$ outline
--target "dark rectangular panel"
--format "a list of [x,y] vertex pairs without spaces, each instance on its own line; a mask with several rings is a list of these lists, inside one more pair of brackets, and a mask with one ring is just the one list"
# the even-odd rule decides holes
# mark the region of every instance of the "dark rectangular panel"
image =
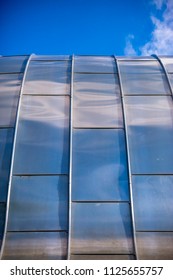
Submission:
[[163,70],[160,64],[157,60],[154,61],[150,60],[135,60],[131,61],[119,61],[120,74],[122,75],[125,74],[130,73],[128,74],[151,73],[149,74],[159,73],[163,72]]
[[127,73],[122,73],[121,75],[123,91],[124,95],[171,95],[168,84],[166,77],[163,73],[156,73],[152,74],[150,73],[146,73],[140,74],[142,73],[131,74]]
[[133,174],[173,174],[173,151],[172,147],[173,139],[173,115],[172,96],[151,96],[147,97],[141,96],[139,97],[135,96],[129,96],[124,99],[126,104],[127,116],[128,133],[130,150],[130,155],[132,171]]
[[72,225],[71,250],[71,254],[133,254],[133,243],[132,236],[131,219],[129,205],[128,203],[101,203],[72,203]]
[[159,230],[166,231],[173,231],[173,205],[172,201],[173,195],[173,176],[133,176],[133,195],[135,215],[136,230],[146,230],[155,231]]
[[75,56],[74,69],[75,72],[92,73],[112,73],[117,72],[117,71],[114,58],[110,56]]
[[66,176],[30,176],[20,177],[17,176],[13,177],[10,200],[10,205],[8,223],[8,231],[41,230],[67,230],[68,224],[68,177]]
[[137,237],[137,247],[138,249],[139,259],[150,260],[173,260],[173,232],[138,232],[136,233]]
[[25,68],[28,58],[28,56],[11,56],[7,57],[3,56],[5,57],[0,57],[0,73],[13,73],[24,72]]
[[16,115],[18,103],[18,100],[21,86],[21,82],[23,75],[21,74],[1,74],[0,77],[0,126],[14,126],[15,122]]
[[0,131],[0,202],[6,202],[7,193],[8,189],[8,179],[10,170],[11,156],[12,151],[13,135],[13,129],[9,129],[1,128]]
[[129,200],[128,182],[127,173],[127,163],[125,145],[124,131],[116,129],[73,129],[73,152],[72,159],[73,157],[72,188],[72,200],[85,201],[102,201]]
[[66,258],[67,244],[67,234],[63,232],[15,232],[8,232],[6,238],[5,246],[4,250],[3,259],[6,260],[53,260],[64,259]]
[[123,122],[121,102],[120,93],[117,75],[113,74],[75,74],[74,89],[74,104],[73,108],[74,122],[74,127],[123,127]]
[[[2,240],[3,236],[5,222],[6,208],[6,204],[4,203],[0,203],[0,239],[1,240]],[[0,240],[0,243],[1,243],[1,241]]]
[[68,174],[69,140],[69,97],[59,96],[23,96],[22,100],[18,130],[14,164],[14,174]]
[[23,94],[45,95],[63,95],[70,94],[70,81],[71,75],[70,71],[71,67],[71,62],[65,61],[31,61],[27,72]]
[[71,260],[134,260],[134,256],[132,255],[71,255]]

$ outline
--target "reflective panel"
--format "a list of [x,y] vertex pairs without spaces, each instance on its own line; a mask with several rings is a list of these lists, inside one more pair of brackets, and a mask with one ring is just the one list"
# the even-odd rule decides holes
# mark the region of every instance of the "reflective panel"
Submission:
[[81,72],[88,73],[86,72],[95,73],[112,73],[117,72],[117,71],[114,58],[110,56],[75,56],[74,71],[77,72]]
[[8,223],[8,231],[41,230],[67,230],[67,222],[68,216],[67,217],[68,208],[67,210],[68,198],[68,176],[29,176],[21,177],[15,176],[13,178],[11,191],[10,204],[9,216]]
[[135,235],[137,235],[137,245],[139,257],[139,259],[160,260],[173,260],[173,232],[139,232]]
[[24,75],[18,74],[1,74],[0,77],[0,126],[13,126],[15,122],[17,107],[18,103],[18,99],[20,91],[22,76]]
[[116,56],[117,59],[122,61],[126,61],[133,60],[138,61],[145,60],[143,61],[150,60],[154,60],[154,61],[157,59],[151,56]]
[[70,62],[66,61],[31,61],[27,72],[23,94],[47,95],[70,94],[70,79],[71,75],[69,71],[71,67]]
[[163,63],[165,67],[167,72],[169,73],[173,73],[173,57],[160,57],[162,62],[163,62]]
[[173,230],[173,205],[172,201],[173,195],[173,176],[133,176],[133,196],[135,215],[136,230],[150,230],[155,231],[160,230],[165,231],[165,230],[169,231]]
[[10,170],[11,155],[12,149],[13,133],[13,129],[2,129],[1,127],[0,132],[0,202],[5,202],[6,200],[8,188],[8,178]]
[[23,96],[22,100],[16,146],[14,166],[14,174],[68,174],[68,166],[69,134],[69,97],[59,96]]
[[6,240],[3,257],[4,260],[25,260],[29,259],[34,260],[53,260],[64,259],[66,258],[67,242],[67,234],[63,232],[8,232],[7,235]]
[[124,96],[125,95],[166,95],[171,94],[169,88],[167,80],[165,75],[161,73],[149,74],[140,74],[142,73],[130,74],[122,73],[121,77]]
[[129,200],[128,182],[127,173],[125,143],[124,134],[124,130],[94,129],[73,129],[73,152],[72,159],[73,157],[72,188],[72,199],[80,201],[81,200],[87,201],[98,200],[98,201]]
[[74,254],[129,254],[133,253],[132,233],[130,212],[128,203],[72,203],[72,223],[71,227],[72,232],[71,245],[71,253]]
[[132,255],[71,255],[71,260],[134,260],[134,256]]
[[25,68],[28,58],[28,56],[11,56],[7,57],[3,56],[5,57],[0,57],[0,73],[13,73],[24,72]]
[[74,118],[74,127],[123,127],[123,121],[121,103],[119,86],[118,82],[118,78],[113,74],[75,74],[74,93],[74,103],[73,112]]
[[47,61],[62,60],[69,60],[70,58],[70,56],[68,55],[32,55],[32,60],[43,60]]
[[169,77],[169,79],[173,90],[173,74],[170,74],[168,75]]
[[5,221],[6,208],[6,204],[4,203],[0,203],[0,245],[1,247],[1,243],[3,236],[4,227]]
[[160,73],[164,71],[163,70],[160,64],[156,59],[155,61],[149,60],[134,60],[132,61],[119,61],[118,64],[119,62],[120,73],[124,73],[123,74],[127,73],[131,74],[148,73],[152,74],[156,73]]
[[173,151],[172,147],[173,139],[173,117],[172,96],[158,96],[142,97],[144,96],[136,97],[130,96],[125,98],[127,113],[128,134],[129,140],[131,165],[133,174],[173,174]]

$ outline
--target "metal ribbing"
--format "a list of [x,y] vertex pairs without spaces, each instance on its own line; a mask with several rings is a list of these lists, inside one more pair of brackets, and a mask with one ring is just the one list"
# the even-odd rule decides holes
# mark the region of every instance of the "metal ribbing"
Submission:
[[74,71],[74,55],[72,55],[71,68],[71,77],[70,100],[71,98],[70,107],[70,147],[69,164],[69,213],[68,217],[69,221],[68,232],[68,242],[67,257],[68,261],[70,259],[71,251],[71,213],[72,195],[72,153],[73,131],[73,89]]
[[172,97],[173,97],[173,88],[172,88],[170,80],[166,69],[162,61],[158,56],[154,54],[153,56],[152,54],[152,57],[156,58],[159,63],[161,66],[167,79],[167,80],[169,87]]
[[124,124],[125,136],[125,140],[127,155],[128,174],[129,183],[130,197],[130,202],[131,208],[130,206],[131,211],[132,221],[133,242],[134,242],[134,250],[136,258],[137,259],[138,259],[138,255],[136,237],[136,232],[134,216],[133,196],[132,185],[132,176],[130,158],[130,154],[128,136],[127,118],[126,115],[126,108],[124,100],[124,95],[122,86],[122,82],[119,68],[118,59],[114,56],[115,61],[116,63],[120,88],[121,97],[122,103],[122,107]]
[[12,152],[11,163],[9,177],[8,192],[7,199],[6,214],[4,230],[2,245],[1,249],[0,258],[1,259],[2,259],[5,243],[6,239],[8,222],[9,211],[10,203],[11,188],[12,182],[13,172],[14,160],[16,144],[18,128],[19,119],[21,103],[24,86],[27,72],[29,65],[31,59],[33,54],[32,53],[29,57],[27,62],[26,65],[24,73],[21,87],[20,92],[18,106],[16,120],[14,131],[14,136]]

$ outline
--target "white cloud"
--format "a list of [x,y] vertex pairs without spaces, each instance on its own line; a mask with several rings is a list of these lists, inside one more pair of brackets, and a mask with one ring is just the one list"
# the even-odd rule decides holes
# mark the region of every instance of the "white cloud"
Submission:
[[125,55],[129,56],[133,56],[137,55],[137,54],[134,48],[133,49],[132,40],[134,39],[134,35],[130,34],[129,34],[126,39],[126,45],[124,51]]
[[[168,55],[173,54],[173,0],[153,0],[153,2],[156,6],[157,9],[161,9],[161,8],[165,3],[166,7],[162,15],[162,20],[161,20],[154,16],[150,16],[153,24],[153,30],[151,34],[151,39],[144,45],[139,48],[139,51],[141,55],[149,55],[153,54],[164,55],[162,54]],[[128,49],[134,51],[132,52],[136,53],[132,43],[132,38],[129,38],[126,42],[126,46],[124,51],[126,55]]]
[[165,2],[166,4],[166,0],[154,0],[152,1],[154,5],[155,5],[158,10],[160,10],[162,7]]

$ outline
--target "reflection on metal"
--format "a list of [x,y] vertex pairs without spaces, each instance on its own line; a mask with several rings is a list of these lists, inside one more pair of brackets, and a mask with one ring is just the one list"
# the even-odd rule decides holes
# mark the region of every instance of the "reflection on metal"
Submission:
[[14,136],[12,152],[11,162],[9,179],[8,192],[7,202],[6,215],[5,223],[3,240],[1,249],[0,258],[0,259],[2,258],[5,244],[7,232],[8,219],[9,213],[10,199],[12,180],[13,172],[14,160],[16,144],[18,128],[19,118],[21,103],[24,86],[26,75],[29,65],[30,61],[32,57],[32,53],[29,57],[25,67],[22,84],[21,87],[20,91],[20,95],[18,105],[17,115],[16,120]]
[[123,115],[125,130],[125,137],[127,153],[128,170],[129,180],[130,198],[130,202],[131,210],[133,234],[134,248],[136,259],[138,259],[138,255],[136,237],[135,221],[134,214],[133,196],[132,183],[132,179],[131,175],[132,175],[131,169],[130,154],[129,146],[128,129],[127,124],[126,109],[124,100],[124,96],[122,83],[120,71],[118,61],[118,60],[115,56],[115,61],[117,65],[119,81],[120,85],[120,89],[122,100]]
[[169,77],[166,69],[163,63],[161,57],[160,59],[157,55],[153,55],[153,57],[155,57],[158,61],[163,69],[164,72],[167,79],[168,84],[171,92],[173,98],[173,90]]
[[173,80],[173,57],[126,57],[104,56],[43,56],[31,55],[26,62],[26,56],[0,57],[0,215],[0,246],[2,241],[1,259],[72,259],[76,260],[159,259],[173,259],[173,204],[172,200],[173,194],[173,105],[172,101],[173,95],[171,84]]
[[71,84],[70,97],[71,101],[70,108],[70,144],[69,161],[69,213],[68,217],[69,221],[68,232],[68,242],[67,253],[67,257],[68,261],[70,259],[71,251],[71,223],[72,199],[72,156],[73,138],[73,91],[74,73],[74,55],[72,55],[71,68]]

